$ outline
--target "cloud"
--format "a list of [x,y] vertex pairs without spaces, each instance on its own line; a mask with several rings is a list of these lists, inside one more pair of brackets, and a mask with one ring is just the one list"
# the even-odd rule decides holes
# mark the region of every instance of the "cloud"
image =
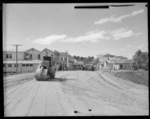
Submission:
[[77,42],[75,43],[80,42],[84,42],[89,41],[87,42],[95,43],[99,41],[101,39],[105,40],[109,40],[111,38],[108,36],[106,36],[107,32],[105,31],[100,31],[96,30],[96,31],[87,32],[85,35],[76,37],[69,37],[61,41],[62,42],[67,42],[65,43],[72,42]]
[[112,16],[108,18],[104,18],[94,22],[94,24],[99,24],[100,25],[108,22],[112,22],[115,23],[120,22],[124,19],[130,17],[135,16],[144,12],[144,9],[140,9],[142,10],[133,11],[131,14],[124,15],[117,17]]
[[65,35],[49,35],[48,37],[42,38],[37,39],[32,42],[35,43],[44,45],[48,45],[54,42],[62,40],[68,36]]
[[63,40],[61,40],[61,42],[65,42],[66,43],[71,42],[69,43],[74,42],[74,43],[81,42],[87,42],[87,41],[92,43],[96,43],[101,40],[111,40],[109,39],[114,40],[120,40],[124,38],[130,37],[136,35],[138,35],[138,33],[133,32],[133,30],[122,28],[121,28],[114,30],[110,31],[98,30],[87,32],[85,35],[76,37],[69,37]]
[[142,10],[139,10],[132,12],[133,17],[135,15],[137,15],[144,12],[144,9],[140,9]]
[[109,17],[111,18],[104,18],[94,22],[94,24],[100,24],[98,25],[102,24],[112,21],[114,20],[111,20],[115,18],[113,17]]
[[134,35],[135,35],[132,30],[130,30],[123,28],[121,28],[110,32],[111,36],[116,40],[119,40],[125,38],[130,37]]
[[34,43],[44,45],[48,45],[53,43],[56,42],[73,43],[87,42],[96,43],[100,41],[101,40],[118,40],[129,37],[136,35],[137,35],[139,34],[132,31],[134,30],[131,30],[123,28],[119,28],[119,29],[107,31],[103,30],[97,30],[99,29],[85,33],[85,35],[74,37],[70,37],[66,35],[49,35],[48,37],[42,38],[37,39],[32,42]]
[[105,40],[109,40],[111,38],[108,36],[106,36],[107,32],[106,31],[102,31],[96,30],[95,31],[91,31],[86,33],[85,35],[74,37],[69,37],[66,35],[49,35],[48,37],[42,38],[37,39],[33,41],[33,43],[45,45],[48,45],[53,43],[56,42],[72,43],[87,42],[95,43],[99,41],[101,39]]

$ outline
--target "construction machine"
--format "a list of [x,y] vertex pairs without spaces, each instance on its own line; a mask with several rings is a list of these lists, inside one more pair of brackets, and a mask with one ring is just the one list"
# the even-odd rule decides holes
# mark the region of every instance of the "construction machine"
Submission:
[[42,80],[54,79],[55,77],[55,71],[56,71],[54,59],[53,61],[52,57],[46,56],[44,56],[43,59],[43,61],[39,64],[37,69],[36,70],[35,77],[37,81]]

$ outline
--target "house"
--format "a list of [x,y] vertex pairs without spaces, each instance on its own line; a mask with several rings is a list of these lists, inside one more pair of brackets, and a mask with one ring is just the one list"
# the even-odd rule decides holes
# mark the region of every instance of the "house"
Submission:
[[104,62],[104,67],[105,69],[114,70],[129,70],[131,67],[130,68],[131,60],[125,59],[121,59],[119,60],[108,60]]
[[[16,61],[16,51],[3,51],[3,60],[4,60],[7,61],[5,60],[10,61]],[[24,51],[18,51],[17,55],[18,53],[17,57],[19,58],[17,58],[19,61],[24,60]]]
[[103,68],[104,67],[104,63],[101,62],[97,64],[97,69],[99,70]]
[[49,56],[54,58],[54,52],[53,51],[46,48],[42,50],[40,54],[41,58],[42,61],[44,58],[44,56]]
[[131,61],[126,58],[127,57],[119,56],[115,56],[108,54],[104,55],[99,55],[98,58],[100,63],[98,63],[98,69],[103,69],[103,68],[111,70],[125,70],[130,69],[130,67]]
[[41,61],[37,60],[29,61],[31,60],[25,60],[21,61],[18,61],[16,66],[16,62],[17,61],[3,61],[3,72],[4,74],[9,73],[14,74],[12,73],[16,73],[16,68],[17,66],[17,72],[20,73],[31,72],[35,72],[38,66]]
[[32,48],[24,52],[24,60],[41,60],[40,51],[39,51],[34,48]]
[[60,61],[60,52],[55,50],[54,49],[54,53],[55,61],[59,63]]
[[98,55],[98,58],[100,62],[104,62],[108,60],[127,60],[127,58],[122,56],[117,56],[111,55],[108,53],[104,55]]
[[29,72],[35,72],[36,69],[39,63],[39,59],[38,57],[40,56],[38,56],[40,52],[33,48],[30,49],[26,51],[18,51],[17,54],[17,66],[16,63],[16,51],[3,51],[3,71],[4,75],[6,73],[16,73],[16,68],[18,73]]
[[67,53],[61,52],[60,55],[60,70],[65,70],[67,66],[67,61],[68,57],[67,59]]
[[68,58],[67,66],[69,70],[72,70],[73,68],[73,64],[74,66],[75,62],[74,58],[70,55],[69,54],[67,58]]
[[57,51],[55,50],[54,52],[46,48],[41,51],[41,52],[35,49],[36,48],[30,48],[32,49],[22,51],[18,51],[18,56],[17,67],[16,64],[16,51],[3,51],[3,72],[6,73],[16,73],[16,68],[18,73],[29,72],[35,72],[39,64],[44,58],[44,56],[49,56],[54,58],[56,67],[56,70],[65,70],[67,67],[69,70],[73,69],[73,65],[76,65],[79,69],[85,64],[81,61],[78,61],[75,59],[70,55],[66,53]]
[[59,69],[61,64],[60,59],[60,52],[59,52],[55,50],[54,51],[55,63],[56,68],[57,72]]
[[66,62],[67,60],[67,55],[68,57],[67,53],[61,52],[60,55],[60,61],[62,62]]

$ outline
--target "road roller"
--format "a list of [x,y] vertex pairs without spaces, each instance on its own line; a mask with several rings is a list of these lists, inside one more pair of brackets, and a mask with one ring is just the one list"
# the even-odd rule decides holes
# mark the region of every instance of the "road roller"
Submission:
[[56,71],[54,59],[53,61],[52,57],[46,56],[44,56],[43,59],[44,60],[40,63],[39,64],[37,70],[36,68],[35,77],[37,81],[38,81],[42,80],[40,81],[45,80],[54,79],[55,77],[55,71]]

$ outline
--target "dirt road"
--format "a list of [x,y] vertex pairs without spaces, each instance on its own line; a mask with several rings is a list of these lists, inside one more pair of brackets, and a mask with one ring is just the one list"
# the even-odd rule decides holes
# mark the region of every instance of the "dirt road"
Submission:
[[[23,83],[18,83],[9,87],[9,85],[5,88],[4,97],[4,108],[5,116],[74,116],[78,116],[85,115],[83,116],[96,115],[148,115],[149,110],[148,97],[148,88],[144,86],[135,84],[131,82],[127,82],[127,83],[115,80],[109,81],[112,79],[103,78],[99,71],[63,71],[56,73],[56,79],[52,81],[36,81],[34,77],[31,78]],[[11,82],[11,80],[8,81]]]

